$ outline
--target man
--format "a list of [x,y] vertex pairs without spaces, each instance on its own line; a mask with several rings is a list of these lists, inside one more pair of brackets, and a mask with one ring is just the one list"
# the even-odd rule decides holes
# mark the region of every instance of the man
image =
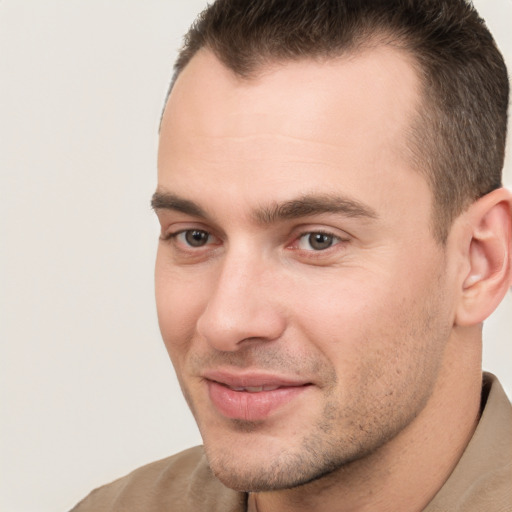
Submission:
[[510,405],[496,378],[481,373],[481,323],[495,309],[511,285],[512,199],[501,183],[509,86],[504,63],[486,27],[465,0],[216,0],[191,28],[180,56],[161,124],[157,189],[152,202],[162,228],[156,266],[156,294],[160,328],[183,391],[203,437],[204,445],[147,466],[94,492],[73,510],[143,511],[454,511],[503,511],[512,509],[511,477],[512,417]]

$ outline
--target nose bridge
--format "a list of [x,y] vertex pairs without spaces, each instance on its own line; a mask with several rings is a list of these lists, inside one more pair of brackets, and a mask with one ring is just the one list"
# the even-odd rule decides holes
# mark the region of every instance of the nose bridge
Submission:
[[279,337],[284,327],[284,321],[272,299],[272,280],[268,263],[263,262],[263,256],[246,249],[228,252],[224,257],[220,265],[217,278],[212,288],[205,308],[197,323],[197,329],[200,335],[205,338],[207,342],[218,350],[227,351],[233,351],[239,349],[241,341],[252,340],[268,341]]

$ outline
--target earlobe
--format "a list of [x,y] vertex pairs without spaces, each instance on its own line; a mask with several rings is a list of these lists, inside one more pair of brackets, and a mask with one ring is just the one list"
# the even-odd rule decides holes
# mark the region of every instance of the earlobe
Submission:
[[472,205],[465,214],[468,229],[466,242],[467,246],[465,253],[468,271],[465,276],[462,284],[461,297],[457,308],[455,321],[458,326],[468,326],[481,323],[494,311],[503,298],[512,283],[512,194],[502,187],[481,198]]

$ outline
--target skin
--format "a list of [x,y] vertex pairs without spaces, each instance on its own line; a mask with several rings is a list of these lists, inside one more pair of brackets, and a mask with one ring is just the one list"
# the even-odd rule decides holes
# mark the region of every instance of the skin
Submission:
[[[438,244],[431,231],[432,197],[425,179],[410,166],[407,149],[407,131],[421,102],[419,82],[408,56],[388,48],[375,48],[358,55],[325,62],[303,61],[272,65],[249,81],[235,76],[207,51],[199,51],[178,78],[163,115],[158,162],[158,186],[154,204],[162,229],[156,264],[156,299],[161,332],[184,393],[200,429],[212,471],[230,488],[252,492],[248,506],[261,511],[312,510],[422,510],[445,481],[471,436],[478,417],[480,380],[480,326],[458,326],[456,320],[463,283],[469,271],[464,251],[468,219],[457,219],[445,246]],[[290,401],[274,409],[263,419],[254,420],[249,409],[235,418],[226,417],[211,400],[209,380],[213,371],[243,379],[245,375],[275,375],[307,385]],[[311,244],[310,233],[325,233],[320,251]],[[190,245],[202,237],[204,245]]]

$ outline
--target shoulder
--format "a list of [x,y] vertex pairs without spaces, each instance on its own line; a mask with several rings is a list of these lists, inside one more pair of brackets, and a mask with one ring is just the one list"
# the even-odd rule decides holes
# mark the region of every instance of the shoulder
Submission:
[[512,508],[512,461],[510,455],[512,451],[512,408],[507,396],[497,379],[492,374],[485,374],[482,391],[482,399],[483,411],[478,425],[472,438],[459,462],[443,487],[424,512],[479,512],[484,510],[488,512],[509,512]]
[[129,512],[142,511],[146,512],[169,511],[227,511],[240,512],[244,510],[245,495],[226,488],[212,473],[208,465],[202,447],[195,447],[172,456],[141,467],[126,476],[93,491],[70,512]]

